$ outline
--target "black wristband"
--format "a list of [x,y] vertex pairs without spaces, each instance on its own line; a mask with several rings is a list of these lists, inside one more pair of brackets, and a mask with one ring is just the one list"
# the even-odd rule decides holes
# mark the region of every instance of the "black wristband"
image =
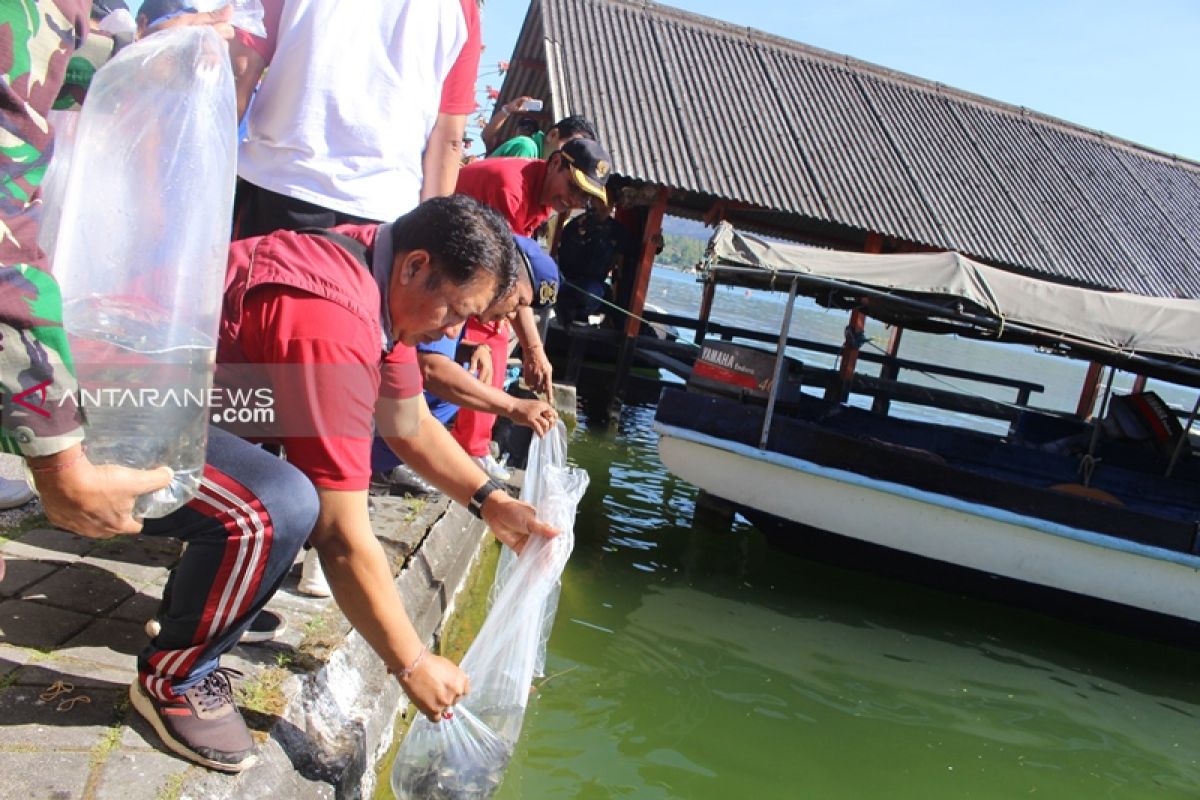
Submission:
[[489,478],[487,482],[478,489],[471,498],[468,504],[468,510],[478,518],[482,519],[482,508],[484,503],[494,492],[498,491],[505,492],[505,486],[493,478]]

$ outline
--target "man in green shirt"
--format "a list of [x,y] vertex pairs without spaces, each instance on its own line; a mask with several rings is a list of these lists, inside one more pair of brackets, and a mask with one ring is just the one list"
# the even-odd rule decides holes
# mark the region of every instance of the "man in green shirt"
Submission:
[[[593,125],[582,116],[570,116],[562,119],[544,133],[539,131],[529,135],[519,135],[509,139],[490,151],[487,157],[547,158],[568,141],[577,138],[597,139],[596,132]],[[486,147],[493,147],[500,129],[511,114],[520,112],[523,104],[531,98],[521,97],[497,108],[491,120],[481,133],[481,137]]]

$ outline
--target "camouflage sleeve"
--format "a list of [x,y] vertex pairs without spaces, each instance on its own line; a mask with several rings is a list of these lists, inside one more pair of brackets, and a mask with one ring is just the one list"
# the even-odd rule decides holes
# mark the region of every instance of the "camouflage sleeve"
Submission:
[[62,322],[62,298],[36,241],[41,211],[40,188],[52,150],[52,134],[45,117],[59,95],[71,58],[86,37],[89,0],[12,0],[0,4],[0,181],[0,449],[35,456],[59,452],[82,438],[81,414],[76,404],[76,383]]

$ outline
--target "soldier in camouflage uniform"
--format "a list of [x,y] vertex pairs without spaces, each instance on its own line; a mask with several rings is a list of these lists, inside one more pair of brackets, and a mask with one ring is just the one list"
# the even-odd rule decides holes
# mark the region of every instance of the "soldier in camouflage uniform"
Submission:
[[74,76],[87,79],[111,51],[112,41],[94,36],[90,54],[79,47],[86,32],[90,3],[77,0],[43,3],[22,0],[0,4],[0,63],[3,118],[0,133],[0,167],[4,176],[0,191],[0,394],[0,448],[34,457],[51,456],[78,444],[82,440],[81,418],[73,399],[76,387],[61,321],[61,302],[57,285],[49,273],[36,239],[40,220],[40,185],[51,155],[52,136],[44,115],[57,99],[70,65],[75,62]]
[[[201,495],[165,518],[140,521],[130,515],[135,498],[170,483],[168,467],[143,472],[114,465],[92,465],[83,448],[83,416],[76,402],[77,387],[63,324],[61,295],[37,243],[41,212],[41,186],[53,149],[47,111],[79,101],[97,67],[113,53],[114,41],[88,32],[90,0],[2,0],[0,14],[0,268],[0,449],[24,455],[51,523],[94,539],[135,532],[176,537],[190,544],[170,577],[173,588],[157,633],[138,658],[138,678],[129,689],[134,707],[150,721],[169,748],[202,765],[230,772],[240,771],[254,761],[254,743],[234,703],[229,678],[218,664],[280,584],[315,522],[318,501],[312,485],[297,469],[232,435],[215,429],[210,437]],[[205,14],[189,13],[161,25],[212,24],[229,39],[229,8]]]

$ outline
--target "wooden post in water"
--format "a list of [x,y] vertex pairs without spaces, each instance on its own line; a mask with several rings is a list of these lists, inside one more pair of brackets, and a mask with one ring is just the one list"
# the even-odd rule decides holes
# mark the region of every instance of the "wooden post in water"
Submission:
[[1103,367],[1098,362],[1090,362],[1081,390],[1080,398],[1077,407],[1076,416],[1083,421],[1092,417],[1099,391],[1099,385]]
[[701,344],[705,337],[713,306],[715,295],[716,281],[710,274],[705,277],[699,313],[699,318],[694,340],[695,344]]
[[636,349],[650,276],[657,251],[657,241],[660,233],[670,191],[665,187],[659,187],[655,202],[649,209],[643,231],[641,253],[635,274],[626,323],[614,384],[614,397],[619,397],[623,393]]
[[[900,341],[904,329],[897,326],[892,328],[886,352],[887,358],[881,366],[880,381],[895,381],[898,376],[900,368],[895,359],[897,355]],[[881,392],[875,396],[872,406],[872,412],[886,416],[890,408],[890,399],[885,393]]]
[[[859,348],[858,343],[865,329],[866,314],[859,309],[854,309],[851,313],[847,328],[847,334],[840,354],[838,374],[826,388],[825,399],[832,402],[843,402],[849,395],[857,363]],[[873,232],[867,234],[863,252],[877,254],[882,252],[883,239],[881,234]]]

